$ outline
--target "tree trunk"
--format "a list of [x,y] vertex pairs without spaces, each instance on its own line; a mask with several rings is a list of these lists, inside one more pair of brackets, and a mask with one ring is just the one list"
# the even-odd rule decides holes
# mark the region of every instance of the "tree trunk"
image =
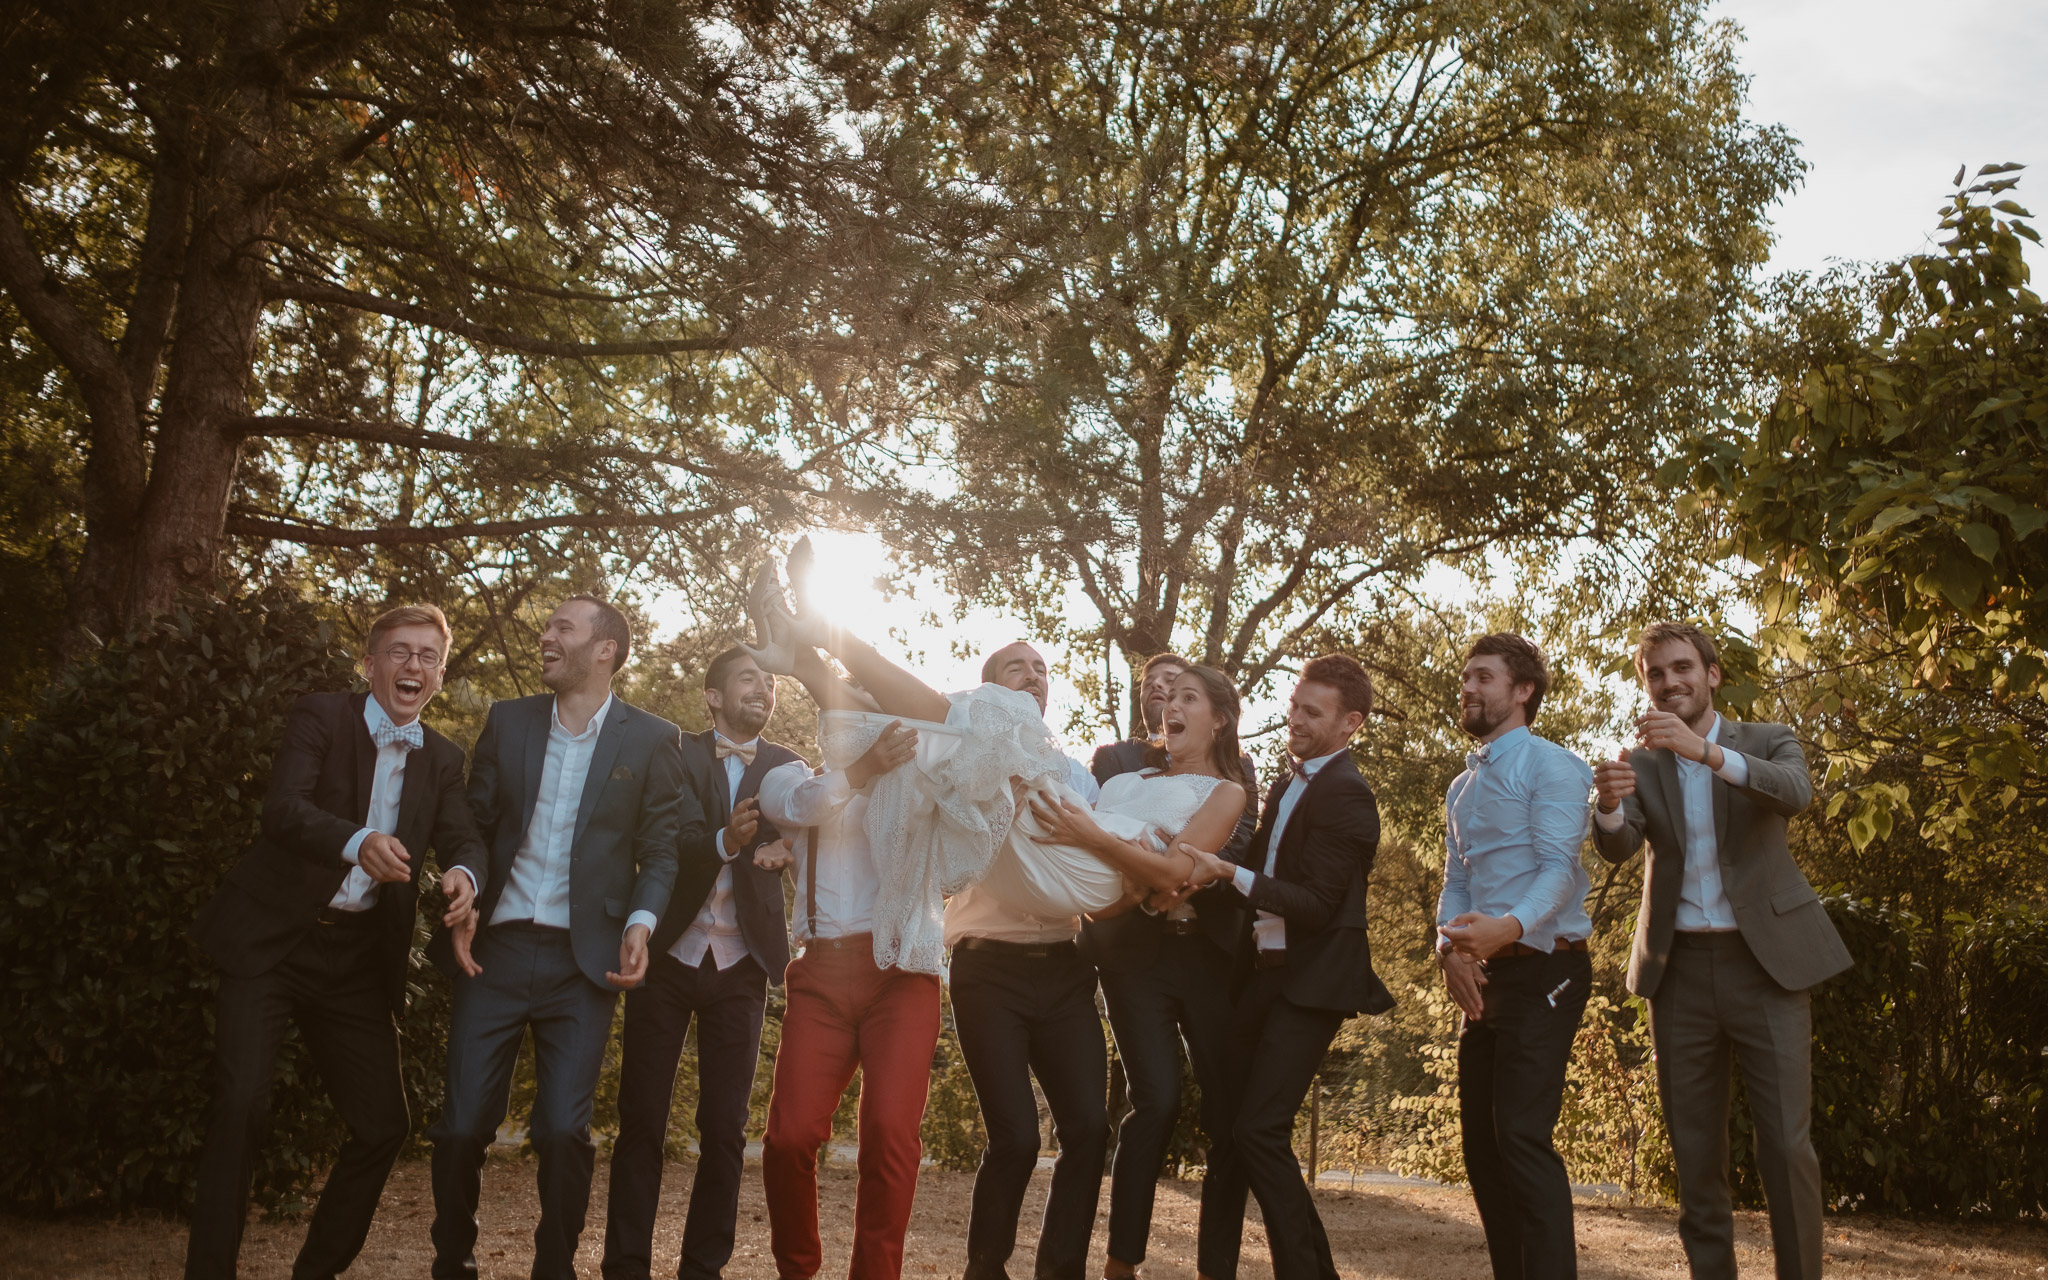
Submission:
[[288,109],[280,52],[303,7],[291,0],[256,0],[230,21],[210,105],[215,108],[203,139],[175,327],[149,479],[132,545],[123,612],[129,623],[169,609],[182,589],[213,583],[243,438],[234,424],[247,417],[256,335],[264,304],[262,246],[269,229],[282,160],[274,154]]

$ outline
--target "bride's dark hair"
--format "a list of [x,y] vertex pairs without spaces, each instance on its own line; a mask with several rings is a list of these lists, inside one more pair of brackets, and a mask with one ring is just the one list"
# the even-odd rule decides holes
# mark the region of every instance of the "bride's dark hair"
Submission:
[[[1202,688],[1205,699],[1215,717],[1216,725],[1210,753],[1211,762],[1217,774],[1223,778],[1238,781],[1249,789],[1251,784],[1243,776],[1242,752],[1238,733],[1241,713],[1241,698],[1234,684],[1220,670],[1204,665],[1189,665],[1183,672],[1184,676],[1193,677]],[[1149,767],[1163,768],[1170,762],[1164,746],[1154,744],[1147,749],[1146,762]]]

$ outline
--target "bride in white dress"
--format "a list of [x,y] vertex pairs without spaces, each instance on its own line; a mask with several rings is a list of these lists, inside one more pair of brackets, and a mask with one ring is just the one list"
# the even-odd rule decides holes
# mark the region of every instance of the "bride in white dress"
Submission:
[[[1113,915],[1151,896],[1159,905],[1227,871],[1211,854],[1227,841],[1245,808],[1237,730],[1240,699],[1225,676],[1195,667],[1177,681],[1163,717],[1164,741],[1155,768],[1112,778],[1092,809],[1067,783],[1069,762],[1043,717],[1044,680],[1027,665],[1013,688],[992,682],[962,693],[942,695],[850,634],[819,619],[794,617],[781,603],[770,569],[751,602],[764,644],[753,652],[764,669],[800,677],[821,704],[820,744],[827,768],[845,768],[885,737],[915,734],[912,760],[872,782],[864,824],[880,881],[874,915],[876,964],[936,973],[942,961],[944,899],[973,884],[1023,913],[1044,918]],[[818,650],[840,659],[859,688],[838,679]]]

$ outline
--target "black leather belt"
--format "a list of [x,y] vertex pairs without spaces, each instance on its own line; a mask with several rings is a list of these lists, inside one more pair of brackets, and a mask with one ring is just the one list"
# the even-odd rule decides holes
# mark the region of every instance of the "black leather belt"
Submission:
[[319,924],[332,926],[359,927],[369,924],[371,912],[367,910],[359,911],[347,911],[332,907],[323,907],[316,918]]
[[1192,917],[1170,918],[1164,921],[1162,927],[1164,933],[1169,936],[1192,936],[1201,932],[1199,919]]
[[953,946],[954,951],[980,951],[1036,959],[1079,956],[1076,941],[1029,943],[1007,941],[975,936],[960,938]]
[[1255,967],[1260,970],[1265,970],[1286,967],[1288,962],[1287,951],[1283,948],[1264,948],[1256,950]]

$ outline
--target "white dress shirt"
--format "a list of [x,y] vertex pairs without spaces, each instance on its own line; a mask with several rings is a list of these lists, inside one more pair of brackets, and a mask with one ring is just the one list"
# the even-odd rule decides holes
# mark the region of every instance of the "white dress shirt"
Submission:
[[[1705,764],[1676,756],[1685,831],[1684,869],[1674,923],[1675,930],[1690,932],[1730,931],[1738,927],[1734,911],[1726,896],[1720,871],[1718,831],[1715,822],[1712,777],[1716,774],[1731,786],[1746,787],[1748,776],[1747,759],[1741,753],[1723,748],[1723,762],[1719,770],[1709,770]],[[1620,830],[1626,819],[1619,805],[1612,813],[1595,808],[1595,820],[1604,831]],[[1705,741],[1718,744],[1723,719],[1716,713]]]
[[[1275,873],[1278,854],[1286,828],[1308,785],[1308,780],[1349,747],[1320,757],[1302,762],[1300,772],[1293,777],[1276,803],[1274,821],[1268,842],[1263,874],[1271,878]],[[1256,944],[1259,950],[1284,950],[1287,944],[1284,917],[1258,909],[1253,924]],[[1240,867],[1233,874],[1233,883],[1240,893],[1250,896],[1256,879],[1250,868]]]
[[[571,864],[577,819],[596,745],[614,700],[609,694],[580,734],[571,734],[559,719],[559,700],[550,710],[548,739],[536,802],[522,842],[513,859],[490,925],[522,921],[563,929],[571,927]],[[659,922],[655,914],[641,909],[630,914],[625,926],[644,925],[650,930]]]
[[[708,897],[689,926],[670,949],[671,956],[691,968],[701,965],[708,949],[718,970],[729,968],[747,956],[748,950],[738,919],[732,862],[736,854],[726,849],[723,826],[715,835],[715,847],[723,863]],[[726,755],[721,761],[728,786],[728,811],[737,806],[739,789],[748,761],[737,753]],[[757,735],[751,745],[758,752],[760,741]],[[716,741],[731,742],[720,733]]]
[[[1048,918],[1023,913],[976,885],[968,887],[947,900],[944,911],[945,943],[949,948],[965,937],[979,937],[997,941],[1031,944],[1068,942],[1079,936],[1081,922],[1078,916]],[[1092,805],[1100,799],[1100,788],[1086,766],[1068,758],[1068,784]]]
[[[377,902],[378,883],[358,865],[362,843],[371,833],[394,834],[398,820],[405,767],[409,749],[401,744],[377,747],[366,825],[354,834],[342,850],[342,859],[352,867],[328,905],[337,910],[356,912],[369,909]],[[364,722],[373,736],[381,726],[398,727],[373,694],[365,699]]]
[[[795,859],[794,936],[799,943],[813,938],[839,938],[872,931],[873,907],[879,883],[864,825],[868,796],[853,791],[844,770],[829,770],[815,775],[801,759],[777,766],[764,774],[758,794],[762,816],[791,838]],[[811,890],[806,828],[815,828],[817,921],[813,935],[807,903]]]

